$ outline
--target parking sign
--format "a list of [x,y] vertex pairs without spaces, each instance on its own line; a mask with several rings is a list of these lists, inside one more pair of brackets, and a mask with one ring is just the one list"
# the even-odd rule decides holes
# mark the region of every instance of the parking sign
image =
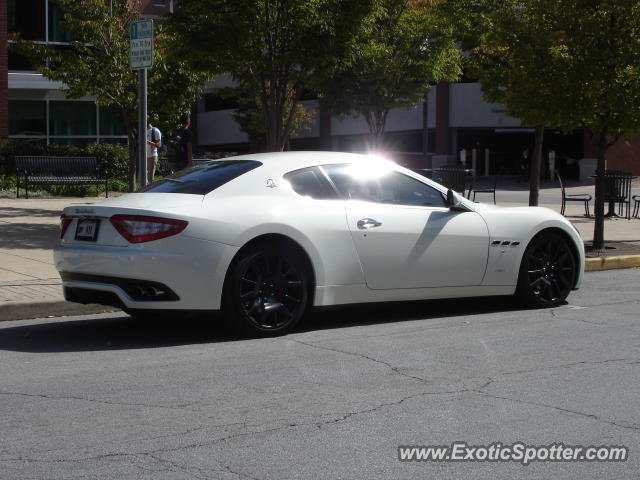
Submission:
[[130,24],[130,67],[133,69],[144,69],[153,66],[153,53],[154,35],[153,20],[143,20],[134,22]]

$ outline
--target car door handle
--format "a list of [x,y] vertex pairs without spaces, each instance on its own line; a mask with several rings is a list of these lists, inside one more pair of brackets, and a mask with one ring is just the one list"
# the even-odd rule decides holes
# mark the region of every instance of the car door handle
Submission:
[[370,218],[366,218],[359,220],[357,223],[357,227],[360,229],[368,229],[381,226],[383,224],[382,223]]

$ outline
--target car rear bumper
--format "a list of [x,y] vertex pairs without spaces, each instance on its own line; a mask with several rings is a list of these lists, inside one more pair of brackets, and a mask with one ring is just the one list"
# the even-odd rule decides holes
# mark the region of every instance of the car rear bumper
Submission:
[[54,249],[54,261],[63,281],[63,288],[67,300],[82,303],[96,303],[131,309],[192,310],[219,310],[223,284],[227,269],[238,248],[233,246],[181,236],[168,239],[125,247],[117,247],[93,245],[65,245]]

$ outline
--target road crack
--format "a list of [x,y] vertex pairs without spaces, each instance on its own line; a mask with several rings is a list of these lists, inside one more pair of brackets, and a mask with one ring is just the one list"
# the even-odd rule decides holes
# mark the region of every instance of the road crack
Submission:
[[610,363],[616,363],[625,362],[622,364],[631,365],[635,365],[640,363],[640,360],[624,358],[619,358],[615,359],[609,359],[597,361],[584,361],[568,363],[567,364],[555,365],[539,368],[526,369],[504,372],[498,374],[498,376],[520,375],[520,374],[540,372],[548,371],[558,369],[570,369],[577,366],[590,365],[602,365]]
[[0,395],[7,396],[18,396],[32,398],[38,398],[50,400],[58,400],[67,401],[65,400],[79,401],[114,406],[151,408],[177,410],[187,410],[198,414],[201,411],[188,408],[194,405],[198,405],[198,402],[194,402],[182,404],[174,405],[151,404],[139,403],[115,402],[92,398],[69,395],[34,394],[32,393],[6,391],[4,392],[0,392]]
[[490,393],[483,390],[486,386],[478,389],[469,389],[468,392],[473,392],[486,397],[534,406],[550,409],[563,413],[570,414],[583,418],[585,418],[610,425],[620,428],[637,431],[640,430],[640,426],[632,424],[625,424],[610,420],[605,419],[597,415],[548,404],[499,395]]
[[313,348],[319,349],[361,358],[384,366],[391,370],[394,373],[406,378],[416,380],[424,384],[430,383],[427,379],[402,372],[399,367],[397,367],[388,362],[376,359],[367,355],[355,352],[328,347],[310,343],[291,338],[286,340]]

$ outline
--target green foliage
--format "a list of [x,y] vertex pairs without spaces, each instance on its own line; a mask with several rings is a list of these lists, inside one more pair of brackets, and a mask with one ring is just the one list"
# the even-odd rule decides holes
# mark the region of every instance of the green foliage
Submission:
[[334,69],[337,57],[341,57],[364,16],[368,12],[373,0],[236,0],[182,0],[175,14],[167,21],[167,28],[181,40],[175,44],[179,57],[187,59],[193,70],[217,73],[227,72],[246,89],[245,97],[252,98],[257,95],[264,112],[264,128],[268,150],[282,150],[294,128],[295,111],[303,89],[312,89],[316,79],[325,77]]
[[387,113],[393,108],[412,107],[423,99],[431,84],[443,80],[455,80],[460,74],[460,53],[454,43],[452,24],[445,18],[437,2],[396,0],[376,0],[373,9],[366,18],[353,41],[348,55],[340,60],[337,70],[324,84],[322,90],[323,103],[335,113],[345,115],[353,113],[363,115],[374,138],[379,137],[384,132]]
[[502,2],[502,0],[441,0],[438,6],[439,10],[451,23],[455,37],[462,51],[469,52],[478,46],[480,37],[489,33],[485,30],[490,27],[487,18]]
[[[568,131],[581,127],[591,134],[598,146],[598,172],[604,172],[606,151],[623,136],[640,131],[640,4],[638,0],[506,0],[499,2],[486,2],[490,7],[477,17],[481,27],[471,57],[471,63],[481,81],[484,94],[488,100],[505,104],[508,113],[529,125],[548,125]],[[602,248],[604,243],[604,180],[599,174],[596,183],[594,248]]]
[[[247,133],[250,139],[254,140],[261,144],[266,144],[266,127],[265,110],[260,95],[256,93],[250,96],[251,84],[242,84],[237,87],[228,87],[215,89],[215,94],[223,98],[235,97],[238,102],[238,106],[232,115],[242,131]],[[314,112],[298,102],[292,109],[292,104],[295,100],[293,88],[289,87],[286,92],[284,113],[285,112],[284,124],[289,123],[289,115],[292,115],[290,138],[294,138],[304,131],[308,131],[312,128],[314,120]]]
[[154,65],[149,71],[148,86],[148,113],[154,120],[153,124],[167,134],[174,132],[181,126],[180,117],[184,114],[190,112],[193,103],[199,95],[205,82],[211,78],[210,73],[206,70],[201,71],[193,70],[186,59],[179,55],[172,55],[173,47],[179,40],[176,35],[166,30],[163,25],[158,25],[156,31]]
[[84,155],[92,157],[96,157],[98,165],[101,171],[106,171],[109,178],[118,179],[126,179],[128,172],[128,147],[116,144],[102,143],[92,143],[78,150]]
[[136,108],[136,72],[130,69],[128,56],[129,44],[129,23],[139,19],[139,1],[115,0],[108,2],[101,0],[59,0],[59,5],[65,13],[61,25],[61,30],[71,33],[73,40],[69,48],[61,49],[26,41],[18,41],[13,48],[29,57],[43,75],[50,79],[64,83],[63,91],[69,98],[77,98],[93,94],[100,105],[118,107],[122,112],[125,123],[134,123]]
[[15,156],[19,156],[44,155],[46,150],[46,144],[32,142],[21,140],[8,140],[0,143],[0,174],[7,176],[15,174]]
[[[32,192],[30,187],[29,195],[30,197],[39,196],[46,196],[50,195],[57,196],[82,197],[91,197],[104,195],[104,186],[100,185],[96,186],[86,185],[47,185],[43,186],[38,186],[36,190]],[[110,180],[109,185],[110,191],[117,191],[117,189],[113,188],[113,184]],[[121,191],[127,191],[126,189]]]
[[[65,94],[71,98],[94,96],[98,105],[115,107],[119,110],[127,131],[130,145],[129,162],[130,188],[133,189],[135,177],[135,131],[137,127],[137,95],[138,73],[129,67],[129,23],[140,19],[141,0],[82,0],[58,0],[57,2],[65,13],[61,25],[62,30],[71,34],[73,40],[68,48],[63,49],[19,40],[11,48],[29,57],[43,75],[51,80],[63,82]],[[174,57],[169,54],[171,44],[177,40],[159,26],[156,30],[154,65],[148,72],[148,111],[158,119],[157,124],[169,130],[176,129],[178,117],[190,108],[201,86],[207,77],[205,73],[192,71],[181,57]]]
[[36,143],[23,140],[9,140],[0,143],[0,173],[7,175],[15,173],[15,156],[31,156],[44,155],[78,157],[83,156],[96,157],[99,168],[103,172],[107,172],[110,177],[126,177],[128,170],[128,147],[119,145],[103,143],[99,144],[95,143],[80,147],[69,145]]
[[6,175],[0,174],[0,191],[8,190],[13,191],[15,191],[16,187],[16,179],[15,175]]
[[508,0],[499,2],[483,20],[484,28],[471,58],[482,83],[484,93],[489,100],[505,104],[509,114],[521,119],[528,125],[548,124],[569,131],[582,126],[596,137],[603,133],[613,143],[622,135],[640,130],[640,44],[637,40],[640,35],[640,1],[605,0],[598,2],[587,2],[582,0]]

